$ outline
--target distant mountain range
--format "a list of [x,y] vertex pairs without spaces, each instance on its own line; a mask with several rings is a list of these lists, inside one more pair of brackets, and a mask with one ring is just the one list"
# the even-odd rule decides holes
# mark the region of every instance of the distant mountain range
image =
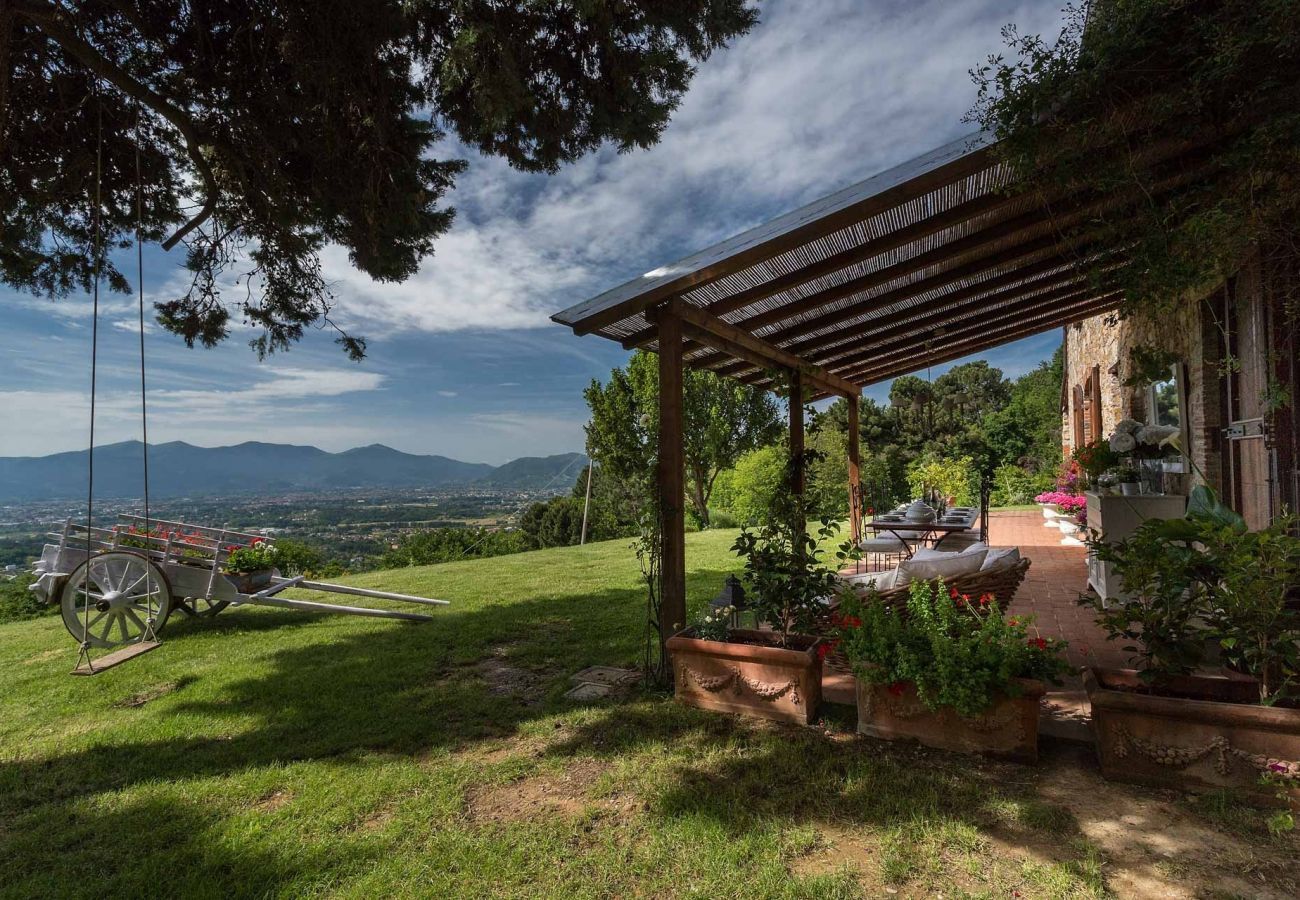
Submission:
[[[442,488],[458,486],[527,491],[554,487],[557,493],[569,489],[587,459],[580,453],[518,458],[499,467],[460,461],[441,456],[409,454],[378,444],[332,454],[315,447],[252,442],[226,447],[203,448],[179,441],[149,446],[150,494],[161,498],[229,494],[261,494],[358,488]],[[0,502],[77,498],[86,493],[88,453],[84,450],[39,457],[0,457]],[[135,440],[95,448],[95,494],[99,497],[139,497],[142,493],[141,444]]]

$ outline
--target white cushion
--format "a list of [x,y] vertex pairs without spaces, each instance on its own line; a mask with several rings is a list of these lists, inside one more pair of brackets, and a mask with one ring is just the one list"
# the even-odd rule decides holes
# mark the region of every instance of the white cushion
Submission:
[[957,577],[980,571],[988,549],[982,548],[977,551],[959,553],[941,558],[918,559],[914,557],[900,564],[894,587],[906,586],[915,580],[928,581],[938,578],[950,581]]
[[886,571],[840,576],[840,580],[844,583],[852,586],[861,592],[873,587],[878,591],[887,590],[894,586],[897,575],[897,569],[890,569]]
[[858,545],[858,549],[867,552],[902,552],[905,547],[904,542],[898,537],[891,535],[878,535],[862,540]]
[[1020,561],[1021,557],[1018,548],[993,548],[989,549],[982,565],[981,571],[999,570],[1012,567]]
[[988,545],[983,543],[975,543],[963,549],[950,551],[927,548],[918,549],[910,558],[920,561],[930,560],[949,559],[965,554],[984,552],[989,550]]

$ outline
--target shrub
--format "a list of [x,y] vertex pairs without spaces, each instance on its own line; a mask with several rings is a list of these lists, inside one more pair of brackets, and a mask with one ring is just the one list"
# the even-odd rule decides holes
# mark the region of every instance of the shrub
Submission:
[[838,526],[829,520],[823,520],[816,539],[794,521],[803,522],[802,516],[790,515],[788,510],[774,510],[757,533],[742,529],[732,549],[745,560],[744,579],[747,596],[747,605],[755,614],[757,621],[771,625],[779,636],[781,646],[787,646],[791,634],[811,631],[824,608],[823,601],[834,593],[836,573],[821,562],[825,552],[818,547],[836,534]]
[[763,521],[772,507],[774,500],[783,487],[786,475],[787,452],[780,444],[756,449],[742,456],[735,466],[732,482],[732,511],[740,522],[750,524]]
[[739,521],[732,513],[718,509],[710,509],[710,528],[731,529],[739,527]]
[[936,491],[945,497],[951,497],[959,505],[971,505],[978,491],[974,489],[975,477],[973,461],[970,457],[944,458],[930,453],[919,458],[908,467],[907,482],[913,497],[923,497],[930,491]]
[[972,600],[939,582],[913,582],[905,608],[884,603],[875,594],[863,598],[853,590],[844,590],[836,634],[843,651],[853,665],[856,676],[872,684],[914,683],[919,698],[931,711],[949,707],[966,716],[980,715],[1002,697],[1019,695],[1018,678],[1039,679],[1059,684],[1069,667],[1061,655],[1065,641],[1028,635],[1033,618],[1005,617],[989,594]]
[[23,572],[12,579],[0,576],[0,623],[12,621],[17,621],[35,618],[58,611],[58,604],[45,605],[27,588],[34,580],[28,572]]
[[1018,465],[1009,464],[1000,466],[995,470],[990,500],[991,506],[1015,506],[1029,503],[1040,490],[1036,482],[1042,481]]

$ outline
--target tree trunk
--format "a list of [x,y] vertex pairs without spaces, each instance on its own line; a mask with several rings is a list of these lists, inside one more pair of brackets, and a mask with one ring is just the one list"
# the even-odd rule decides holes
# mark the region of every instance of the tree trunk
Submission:
[[708,492],[706,486],[706,477],[700,466],[691,466],[691,500],[701,524],[701,528],[707,528],[709,524],[708,501]]

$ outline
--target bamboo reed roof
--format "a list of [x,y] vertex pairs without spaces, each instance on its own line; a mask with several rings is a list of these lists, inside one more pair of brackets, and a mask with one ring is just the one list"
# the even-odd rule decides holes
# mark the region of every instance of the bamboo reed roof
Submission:
[[[754,336],[776,351],[775,357],[794,355],[833,379],[860,387],[1066,325],[1115,307],[1118,297],[1086,280],[1080,265],[1101,251],[1063,236],[1059,227],[1081,219],[1105,200],[1052,206],[1036,195],[1009,196],[1004,190],[1009,176],[992,152],[993,141],[983,131],[963,138],[553,315],[551,319],[581,334],[594,333],[631,347],[657,348],[653,308],[673,302],[700,309],[729,334]],[[698,334],[685,344],[685,364],[765,385],[774,366],[765,367],[750,354],[727,353],[734,341],[707,344]]]

